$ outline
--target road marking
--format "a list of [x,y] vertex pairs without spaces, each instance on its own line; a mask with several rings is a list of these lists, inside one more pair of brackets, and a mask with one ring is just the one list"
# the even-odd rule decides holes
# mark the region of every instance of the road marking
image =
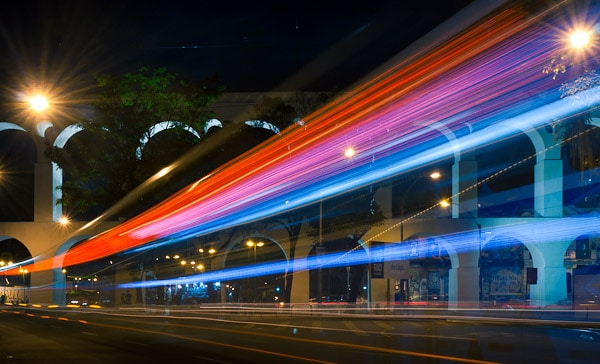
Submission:
[[379,326],[383,329],[388,331],[394,329],[395,327],[385,322],[379,321],[374,321],[374,323],[378,326]]
[[354,322],[348,321],[344,321],[344,325],[349,329],[355,334],[361,336],[368,336],[368,333],[363,330],[360,329]]

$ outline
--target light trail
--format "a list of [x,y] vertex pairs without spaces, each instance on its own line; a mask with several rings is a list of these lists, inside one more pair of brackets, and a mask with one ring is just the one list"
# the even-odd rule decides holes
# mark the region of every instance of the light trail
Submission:
[[[385,257],[385,261],[405,261],[413,258],[416,252],[412,249],[420,249],[415,245],[406,243],[402,244],[391,243],[378,247],[370,247],[368,252],[363,249],[356,249],[349,252],[337,252],[288,261],[276,261],[218,270],[177,278],[161,280],[131,282],[118,285],[122,289],[184,284],[202,282],[221,282],[277,274],[283,275],[289,271],[297,272],[301,271],[361,265],[373,263],[372,257]],[[511,246],[515,243],[512,238],[516,234],[530,237],[531,241],[553,244],[557,242],[566,241],[565,237],[571,237],[577,235],[595,234],[600,227],[600,219],[596,217],[563,218],[531,222],[524,225],[521,221],[491,228],[486,228],[485,233],[495,237],[494,244],[496,248],[503,245]],[[485,244],[484,240],[480,238],[478,229],[456,233],[436,235],[435,240],[442,250],[452,250],[456,253],[462,253],[480,250],[480,244]]]
[[[38,262],[31,270],[54,269],[94,260],[175,235],[181,237],[204,234],[259,220],[409,171],[419,166],[453,155],[458,145],[461,151],[467,151],[508,136],[585,111],[600,101],[600,88],[585,90],[587,104],[574,102],[575,98],[561,98],[559,81],[542,72],[545,64],[556,55],[567,51],[558,30],[567,26],[556,21],[556,8],[532,15],[512,4],[467,27],[465,31],[414,58],[403,61],[352,91],[349,95],[304,118],[305,125],[292,127],[217,169],[213,173],[142,214],[73,248],[60,259],[61,267],[49,261]],[[440,123],[457,135],[457,142],[451,145],[426,125]],[[349,145],[357,151],[355,156],[348,158],[342,154]],[[586,58],[586,65],[572,64],[573,69],[595,65],[592,59]]]

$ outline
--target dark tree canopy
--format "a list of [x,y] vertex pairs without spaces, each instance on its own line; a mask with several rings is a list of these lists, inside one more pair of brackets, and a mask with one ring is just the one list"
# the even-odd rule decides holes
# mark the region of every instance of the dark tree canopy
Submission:
[[[83,219],[92,217],[84,214],[95,213],[112,205],[149,177],[179,157],[199,141],[191,137],[185,127],[190,127],[201,133],[205,124],[213,116],[208,107],[223,91],[214,80],[195,82],[184,80],[162,68],[153,69],[143,68],[136,73],[127,73],[123,75],[103,75],[97,77],[98,92],[92,104],[93,115],[77,123],[85,131],[66,144],[65,148],[48,148],[47,155],[64,170],[66,175],[62,187],[62,198],[59,202],[72,214],[79,214]],[[147,146],[154,125],[164,121],[169,122],[170,129],[158,138],[163,140],[163,145],[153,142]]]

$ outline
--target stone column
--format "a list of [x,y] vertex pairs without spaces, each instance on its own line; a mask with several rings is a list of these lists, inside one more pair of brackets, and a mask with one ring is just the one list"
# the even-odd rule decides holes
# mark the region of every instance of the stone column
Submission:
[[530,294],[531,304],[544,307],[545,306],[559,303],[567,298],[566,269],[564,265],[564,254],[572,239],[568,239],[553,241],[546,241],[537,244],[529,249],[532,254],[533,264],[537,269],[537,284],[530,285]]
[[55,269],[52,271],[53,279],[54,279],[52,284],[53,288],[52,297],[53,295],[52,301],[54,304],[62,306],[66,305],[66,292],[67,288],[66,283],[66,277],[62,270],[63,269]]
[[557,160],[545,159],[537,162],[534,171],[535,175],[534,180],[534,202],[535,210],[540,216],[547,217],[562,217],[563,211],[563,201],[562,197],[563,187],[563,160]]
[[480,289],[479,284],[480,271],[479,267],[458,267],[449,270],[448,308],[452,309],[468,307],[477,308],[479,307],[479,293]]
[[[42,270],[31,272],[31,288],[26,288],[30,303],[46,305],[51,303],[64,304],[65,300],[65,289],[64,285],[56,287],[54,284],[54,272],[50,270]],[[56,302],[54,295],[59,296],[62,294],[62,301]],[[34,289],[30,289],[33,287],[37,287]]]
[[296,304],[300,304],[299,308],[302,307],[302,304],[308,304],[309,300],[310,291],[309,290],[310,279],[309,278],[309,270],[298,270],[299,267],[295,267],[296,271],[293,272],[293,278],[291,295],[290,299],[291,301],[290,303],[292,307]]
[[53,221],[53,210],[54,206],[53,195],[53,170],[51,162],[42,162],[40,163],[36,163],[34,169],[34,222],[42,222]]
[[477,216],[477,205],[478,201],[477,190],[477,176],[478,168],[477,161],[473,159],[466,159],[455,162],[452,168],[452,195],[454,196],[452,202],[452,217],[457,218],[464,214],[468,215]]

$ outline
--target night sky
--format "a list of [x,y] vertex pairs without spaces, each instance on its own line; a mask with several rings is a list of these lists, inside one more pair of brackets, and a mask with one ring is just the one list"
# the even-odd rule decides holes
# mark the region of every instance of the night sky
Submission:
[[[61,111],[87,104],[86,94],[95,88],[95,74],[137,72],[141,66],[164,67],[187,78],[200,80],[214,76],[227,91],[339,91],[362,79],[419,38],[467,5],[469,0],[400,1],[378,0],[357,3],[345,0],[291,2],[269,1],[257,2],[223,1],[217,2],[187,1],[80,0],[76,1],[25,0],[3,2],[0,11],[0,122],[11,122],[25,126],[28,122],[19,108],[24,93],[39,88],[55,96],[52,101],[61,100]],[[33,189],[31,175],[19,174],[21,179],[9,184],[7,175],[2,181],[0,211],[1,219],[30,220],[31,210],[15,211],[21,205],[12,199],[26,194],[16,189]],[[7,156],[15,156],[15,143],[20,148],[28,145],[4,132],[0,139],[0,166],[6,170],[18,170],[8,164]],[[36,158],[28,153],[16,152],[23,157]]]
[[76,94],[93,84],[96,73],[135,72],[142,66],[162,66],[187,78],[201,79],[216,76],[228,91],[304,90],[319,91],[344,88],[375,69],[404,48],[468,4],[469,0],[405,1],[373,0],[368,2],[330,1],[309,2],[173,1],[23,1],[3,2],[0,14],[0,49],[1,59],[0,78],[3,94],[3,104],[10,101],[19,90],[38,84]]

